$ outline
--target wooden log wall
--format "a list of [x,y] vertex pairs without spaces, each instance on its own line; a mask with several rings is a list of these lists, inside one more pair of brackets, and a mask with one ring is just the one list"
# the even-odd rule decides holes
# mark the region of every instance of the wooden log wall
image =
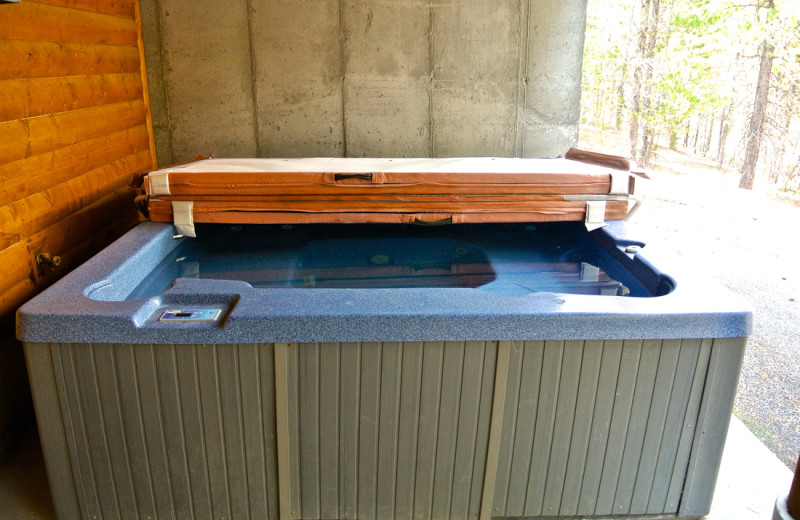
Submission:
[[[136,224],[131,181],[156,165],[144,61],[138,0],[25,0],[18,4],[0,4],[0,189],[0,317],[7,314]],[[60,266],[37,265],[37,255],[60,256]]]

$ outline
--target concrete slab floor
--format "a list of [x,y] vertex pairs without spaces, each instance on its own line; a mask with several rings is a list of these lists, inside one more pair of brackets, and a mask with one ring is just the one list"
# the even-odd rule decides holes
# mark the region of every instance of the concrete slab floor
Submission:
[[[770,520],[776,497],[787,495],[792,479],[792,472],[775,457],[737,418],[733,416],[724,451],[722,463],[711,511],[705,520]],[[0,469],[0,519],[29,520],[53,520],[55,516],[49,494],[41,452],[36,431],[32,430]]]

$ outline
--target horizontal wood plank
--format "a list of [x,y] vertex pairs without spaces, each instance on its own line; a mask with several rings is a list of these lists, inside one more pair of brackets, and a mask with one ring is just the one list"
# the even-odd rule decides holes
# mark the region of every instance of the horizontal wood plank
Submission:
[[66,7],[76,9],[113,15],[128,18],[134,18],[135,12],[136,0],[25,0],[27,1],[42,4]]
[[131,176],[147,170],[152,167],[152,161],[148,150],[118,160],[39,193],[34,194],[10,204],[0,207],[0,249],[7,247],[23,238],[34,234],[48,226],[87,206],[96,200],[127,185]]
[[[35,282],[31,277],[33,273],[27,273],[15,283],[9,284],[8,288],[0,291],[0,316],[13,312],[26,301],[98,252],[137,223],[136,213],[127,202],[133,194],[131,189],[129,195],[122,191],[113,193],[90,207],[46,229],[17,246],[25,249],[27,255],[24,265],[30,265],[30,259],[43,251],[61,257],[61,263],[53,272],[45,271],[35,276]],[[65,230],[79,229],[88,223],[89,227],[86,233],[64,233]],[[5,261],[4,252],[0,252],[0,260]],[[18,260],[19,265],[23,265],[22,260]],[[78,238],[77,242],[69,242]]]
[[0,69],[0,80],[20,78],[30,78],[129,73],[136,73],[140,71],[139,52],[137,47],[90,44],[61,43],[0,39],[0,54],[3,58],[3,65]]
[[0,163],[8,163],[69,146],[115,132],[145,124],[146,116],[144,102],[138,100],[71,111],[0,123]]
[[0,34],[2,38],[12,40],[32,40],[65,43],[80,43],[137,46],[137,25],[134,19],[45,4],[32,3],[25,1],[18,6],[0,11]]
[[47,253],[53,256],[63,256],[74,246],[101,233],[106,228],[124,216],[135,213],[133,202],[136,191],[129,187],[125,187],[109,194],[92,204],[33,235],[26,240],[31,255],[35,257],[38,253]]
[[7,164],[0,164],[0,179],[6,178],[0,186],[0,205],[8,204],[67,181],[86,172],[123,158],[149,149],[149,137],[146,125],[136,127],[97,138],[51,152]]
[[33,281],[26,278],[15,285],[4,291],[0,292],[0,317],[15,312],[17,308],[21,306],[26,300],[35,295],[37,291]]
[[[149,127],[137,0],[25,0],[0,11],[0,149],[0,315],[7,314],[136,224],[138,216],[133,204],[135,190],[128,185],[132,178],[154,168]],[[62,263],[52,271],[34,265],[38,252],[62,257]]]
[[25,279],[32,279],[30,256],[25,243],[19,242],[9,247],[0,250],[0,293],[8,290]]
[[142,99],[142,82],[139,73],[86,76],[75,76],[54,78],[16,79],[0,81],[0,122],[9,121],[110,104]]

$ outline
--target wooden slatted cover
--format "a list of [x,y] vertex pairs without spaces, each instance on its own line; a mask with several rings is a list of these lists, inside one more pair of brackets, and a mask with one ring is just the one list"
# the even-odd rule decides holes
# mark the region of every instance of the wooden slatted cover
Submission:
[[627,196],[633,189],[627,173],[612,168],[563,159],[554,160],[482,158],[454,159],[256,159],[200,160],[149,173],[145,185],[149,198],[149,219],[167,223],[173,220],[173,201],[192,201],[193,223],[295,223],[318,222],[355,223],[401,223],[449,221],[453,223],[482,222],[510,222],[581,221],[586,219],[586,202],[590,200],[606,201],[605,218],[611,220],[624,219],[628,209]]

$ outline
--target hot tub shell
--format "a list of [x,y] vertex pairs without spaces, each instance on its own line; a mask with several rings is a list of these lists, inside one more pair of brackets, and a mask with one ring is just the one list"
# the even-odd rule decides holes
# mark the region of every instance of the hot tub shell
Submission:
[[[125,300],[143,275],[179,245],[171,225],[144,223],[21,309],[18,315],[18,337],[24,341],[39,429],[58,518],[466,518],[515,517],[702,516],[709,509],[751,319],[749,306],[731,294],[678,276],[667,277],[628,247],[644,243],[631,239],[620,222],[591,234],[618,261],[653,286],[670,280],[671,292],[651,299],[542,293],[506,298],[473,289],[256,289],[244,282],[179,279],[169,290],[147,299]],[[219,307],[219,321],[185,323],[157,321],[166,309]]]

